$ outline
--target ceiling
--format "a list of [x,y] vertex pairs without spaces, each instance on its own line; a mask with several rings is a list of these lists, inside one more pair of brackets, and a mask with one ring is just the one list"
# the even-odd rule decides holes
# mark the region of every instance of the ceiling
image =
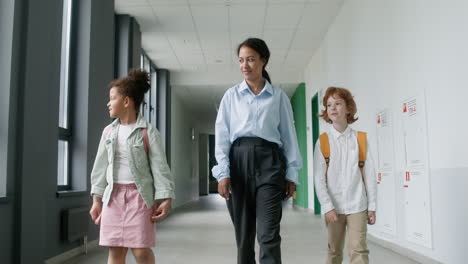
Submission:
[[274,83],[282,88],[291,96],[298,84],[303,81],[303,72],[315,51],[319,46],[331,23],[339,11],[344,0],[115,0],[115,9],[117,14],[127,14],[135,17],[139,24],[142,34],[142,47],[158,68],[168,69],[171,73],[171,84],[174,91],[191,111],[208,123],[212,122],[216,115],[216,107],[227,89],[242,80],[238,67],[236,50],[239,43],[249,37],[258,37],[265,40],[270,49],[271,57],[267,69]]

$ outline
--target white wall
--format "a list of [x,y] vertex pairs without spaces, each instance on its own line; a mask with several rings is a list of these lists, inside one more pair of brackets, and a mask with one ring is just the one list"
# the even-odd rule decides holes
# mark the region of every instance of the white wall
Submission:
[[[404,209],[401,184],[396,184],[397,229],[395,237],[382,237],[390,242],[444,263],[465,263],[468,258],[468,252],[465,241],[468,234],[468,228],[466,224],[468,216],[468,204],[465,200],[468,183],[468,139],[465,135],[468,128],[466,120],[466,109],[468,94],[468,15],[468,1],[460,0],[441,1],[437,0],[347,0],[304,73],[307,90],[308,116],[310,116],[310,98],[320,89],[333,85],[349,88],[354,94],[357,102],[359,121],[353,127],[370,132],[371,142],[375,147],[375,116],[378,110],[387,107],[396,112],[405,98],[425,92],[426,98],[430,180],[430,197],[432,205],[432,249],[427,248],[408,242],[405,237]],[[395,133],[395,142],[402,142],[399,133]],[[312,175],[312,160],[309,158],[309,175]],[[309,134],[309,155],[313,154]],[[372,234],[380,236],[376,229],[370,229]],[[403,154],[396,148],[397,159]],[[309,119],[308,127],[312,126]]]
[[192,141],[192,121],[190,112],[174,92],[173,94],[171,104],[171,170],[175,181],[176,197],[173,204],[174,208],[191,201],[197,200],[199,196],[198,185],[198,151],[197,142]]

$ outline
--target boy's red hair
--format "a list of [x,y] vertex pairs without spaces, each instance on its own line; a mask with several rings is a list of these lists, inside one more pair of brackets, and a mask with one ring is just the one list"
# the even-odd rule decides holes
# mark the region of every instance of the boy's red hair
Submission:
[[327,103],[330,96],[333,96],[333,98],[340,98],[344,100],[346,104],[347,109],[349,113],[347,117],[347,123],[350,124],[354,123],[354,122],[359,119],[354,117],[357,111],[357,107],[353,97],[350,91],[344,88],[333,87],[329,87],[326,91],[323,100],[323,105],[325,108],[319,116],[323,118],[327,123],[332,123],[332,122],[327,113]]

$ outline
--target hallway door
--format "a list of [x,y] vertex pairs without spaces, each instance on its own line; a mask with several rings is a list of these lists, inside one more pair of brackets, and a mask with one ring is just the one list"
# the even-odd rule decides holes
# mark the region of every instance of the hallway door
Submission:
[[212,170],[212,169],[217,163],[215,157],[215,135],[209,135],[208,139],[209,165],[209,193],[218,193],[218,184],[217,180],[213,177]]
[[[320,132],[319,127],[319,116],[318,118],[319,110],[319,106],[318,93],[316,93],[312,98],[312,104],[311,102],[312,112],[312,134],[313,150],[315,150],[315,145],[319,137]],[[315,187],[315,183],[313,183],[314,185],[314,214],[316,215],[320,215],[321,213],[321,207],[316,194]],[[315,177],[315,175],[312,176]]]
[[293,204],[302,208],[309,208],[308,200],[308,191],[309,187],[308,183],[307,144],[307,125],[306,118],[307,120],[306,109],[306,92],[305,83],[300,83],[295,92],[291,98],[291,104],[293,112],[294,117],[294,121],[299,149],[301,155],[302,161],[302,167],[298,173],[298,179],[300,184],[296,186],[296,190],[293,201]]

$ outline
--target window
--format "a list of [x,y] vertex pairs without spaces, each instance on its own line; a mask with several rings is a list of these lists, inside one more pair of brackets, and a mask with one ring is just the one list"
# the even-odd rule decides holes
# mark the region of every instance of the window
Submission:
[[157,122],[157,73],[156,68],[152,66],[151,68],[150,77],[151,82],[150,97],[149,101],[150,103],[150,108],[149,106],[150,114],[150,118],[151,116],[150,122],[156,126]]
[[148,56],[143,52],[141,56],[141,68],[145,70],[149,73],[151,87],[149,91],[145,95],[144,101],[140,107],[140,111],[147,121],[155,125],[157,120],[157,110],[156,106],[157,98],[157,78],[156,67],[152,63]]
[[[145,118],[147,120],[150,122],[149,108],[149,104],[150,92],[149,92],[145,94],[144,100],[140,107],[140,111]],[[143,69],[149,72],[150,68],[150,62],[148,57],[144,54],[142,54],[141,67]]]
[[59,126],[58,155],[58,176],[57,180],[58,190],[65,190],[70,189],[70,150],[72,135],[71,125],[70,117],[71,119],[70,99],[70,59],[72,15],[72,0],[63,0],[63,7],[62,32],[61,60],[60,79],[60,93],[59,116]]
[[[12,170],[13,165],[12,164],[11,149],[14,148],[14,144],[11,139],[14,138],[14,133],[9,125],[10,122],[14,115],[11,115],[11,111],[15,106],[14,102],[16,97],[13,93],[12,80],[12,69],[11,67],[13,59],[12,54],[14,49],[13,42],[14,28],[15,30],[14,21],[15,5],[14,1],[0,1],[0,62],[2,66],[0,66],[0,201],[7,196],[7,188],[9,175]],[[12,190],[11,186],[8,189]]]

